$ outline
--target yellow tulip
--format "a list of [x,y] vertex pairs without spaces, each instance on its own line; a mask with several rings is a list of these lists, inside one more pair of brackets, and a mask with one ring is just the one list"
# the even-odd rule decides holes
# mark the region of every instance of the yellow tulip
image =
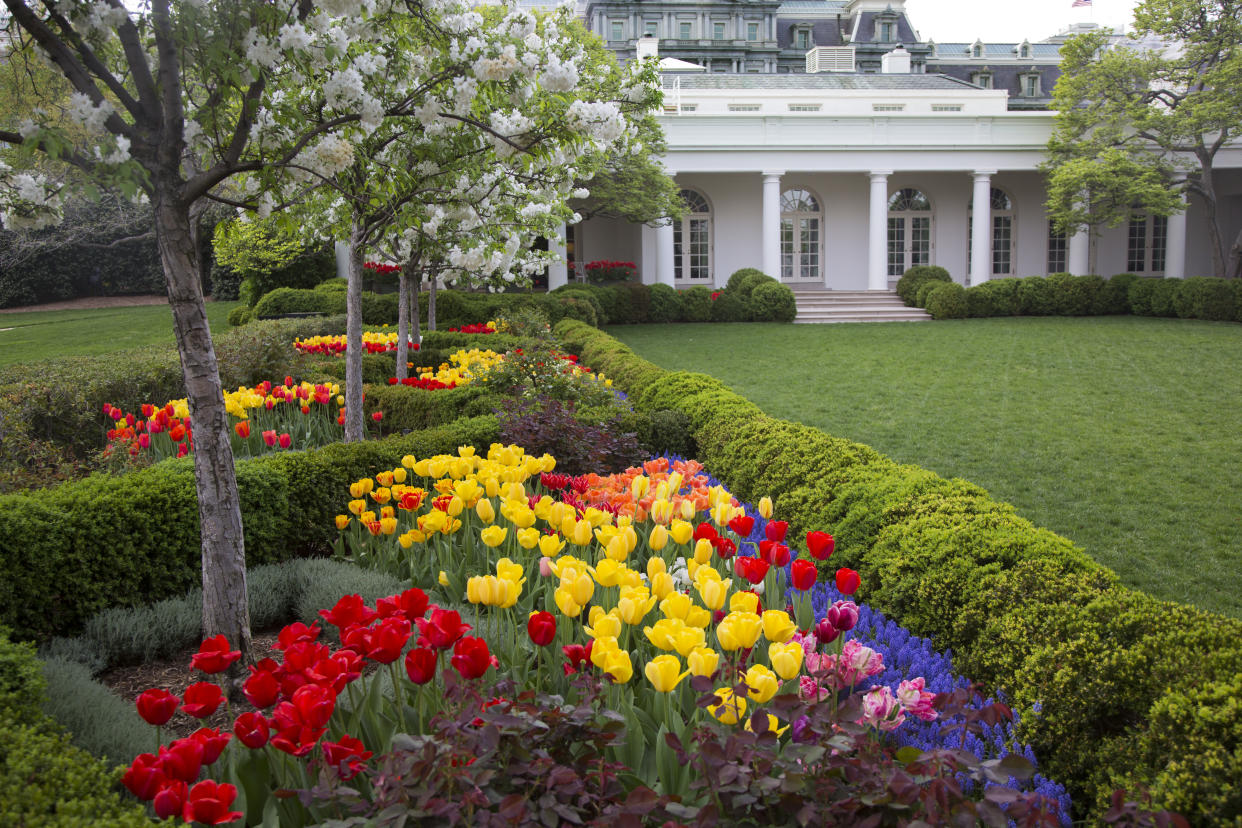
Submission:
[[565,546],[565,542],[555,533],[550,535],[542,535],[539,539],[539,547],[542,556],[551,558],[557,555]]
[[624,572],[619,585],[623,588],[647,588],[643,580],[641,573],[635,570],[627,568]]
[[660,572],[650,579],[650,587],[652,594],[656,596],[657,600],[662,601],[675,590],[675,584],[671,575],[666,572]]
[[607,525],[595,529],[594,534],[595,538],[602,547],[606,547],[618,533],[618,528],[611,525]]
[[486,603],[487,593],[486,576],[473,576],[467,579],[467,592],[466,596],[469,603],[475,604]]
[[[624,539],[627,549],[627,554],[632,552],[636,549],[638,541],[638,536],[636,531],[632,525],[631,520],[628,516],[623,516],[618,518],[618,523],[620,530],[620,535]],[[624,524],[620,523],[625,520]]]
[[412,470],[418,461],[417,460],[414,455],[408,454],[402,457],[401,462],[402,466]]
[[545,453],[539,458],[541,463],[541,471],[544,472],[550,473],[555,469],[556,461],[552,455]]
[[545,519],[550,526],[555,527],[560,527],[564,524],[566,517],[572,517],[572,508],[559,501],[555,501],[548,507]]
[[706,642],[704,629],[687,626],[675,633],[673,640],[674,647],[681,656],[688,657],[690,653],[697,649],[704,647]]
[[352,514],[360,516],[367,506],[367,502],[362,499],[355,499],[348,502],[348,509]]
[[391,518],[395,518],[395,511],[392,506],[386,506],[381,508],[380,515],[381,519]]
[[760,500],[757,507],[759,514],[765,519],[770,519],[773,512],[773,504],[771,498],[767,496],[763,496]]
[[501,495],[504,499],[526,502],[527,496],[524,487],[520,482],[512,481],[504,484],[501,488]]
[[674,471],[668,476],[667,481],[668,491],[670,495],[676,495],[681,489],[683,481],[683,476],[681,472]]
[[758,613],[758,595],[752,592],[739,591],[735,593],[730,597],[729,606],[731,612],[739,612]]
[[646,596],[643,591],[634,590],[629,594],[623,595],[618,602],[617,610],[623,622],[630,625],[638,625],[656,604],[656,598]]
[[[351,497],[356,498],[362,498],[368,493],[368,489],[364,487],[364,482],[360,480],[350,484],[349,488]],[[365,482],[370,484],[370,479]]]
[[335,523],[338,530],[345,530],[349,525],[352,519],[347,515],[337,515],[335,518]]
[[584,519],[575,522],[570,531],[564,531],[564,526],[562,533],[568,537],[569,541],[578,546],[587,546],[591,544],[593,536],[592,525],[588,520]]
[[669,654],[664,654],[654,658],[645,665],[644,672],[646,677],[658,693],[670,693],[689,672],[681,672],[681,664],[677,657]]
[[730,725],[736,724],[746,712],[747,702],[745,698],[735,696],[731,688],[725,687],[714,691],[714,695],[720,699],[719,703],[707,706],[708,711],[723,724]]
[[496,476],[489,476],[483,480],[484,491],[487,497],[491,498],[500,496],[500,482]]
[[612,513],[591,507],[589,507],[585,510],[584,519],[590,522],[593,527],[598,527],[606,525],[612,525],[613,521],[613,517]]
[[528,528],[532,527],[536,520],[536,516],[535,512],[523,503],[518,504],[511,508],[506,516],[509,521],[519,528]]
[[799,674],[803,663],[804,655],[803,647],[798,643],[792,641],[786,644],[776,643],[771,643],[768,650],[769,660],[776,674],[783,680],[790,680]]
[[679,510],[682,519],[689,521],[693,519],[697,513],[694,502],[689,499],[684,499],[680,501]]
[[526,528],[517,530],[516,536],[519,544],[523,549],[531,550],[538,546],[540,542],[540,535],[538,530],[533,528]]
[[600,669],[612,679],[615,684],[627,683],[634,674],[629,652],[617,649],[608,651],[605,657],[605,662]]
[[617,561],[623,561],[628,557],[630,550],[626,539],[622,534],[617,534],[609,541],[605,550],[605,555],[610,559]]
[[508,580],[520,585],[525,583],[525,570],[523,566],[514,562],[506,556],[497,561],[496,567],[498,577]]
[[359,517],[361,522],[365,524],[375,522],[377,518],[373,511],[363,511]]
[[711,508],[712,519],[715,524],[722,527],[727,525],[731,519],[733,510],[731,504],[727,503],[718,503]]
[[787,642],[797,630],[796,625],[784,610],[768,610],[763,613],[762,620],[764,635],[769,641],[783,643]]
[[501,545],[505,541],[507,534],[507,529],[496,525],[492,525],[484,528],[480,533],[480,540],[487,546],[491,548],[495,548]]
[[454,495],[449,502],[447,508],[447,514],[453,517],[457,517],[461,514],[465,507],[465,503],[462,499],[455,495]]
[[[669,540],[669,533],[662,525],[656,525],[652,530],[648,538],[648,545],[651,550],[656,552],[660,552],[666,547]],[[649,560],[660,560],[662,559],[653,557]]]
[[644,633],[650,642],[659,649],[667,651],[675,649],[675,641],[677,633],[686,627],[684,622],[679,619],[671,618],[666,618],[658,621],[652,626],[644,627]]
[[701,647],[691,651],[687,657],[688,666],[692,675],[710,677],[717,671],[721,655],[716,651],[706,647]]
[[641,500],[647,493],[650,487],[651,481],[648,477],[639,475],[632,480],[630,488],[632,495],[635,500]]
[[660,525],[668,524],[672,518],[672,503],[663,497],[653,501],[649,510],[649,514],[652,521]]
[[686,521],[682,520],[676,520],[671,523],[670,533],[675,543],[683,545],[689,542],[693,535],[694,529],[693,525]]
[[396,519],[392,517],[385,517],[380,520],[381,532],[384,535],[391,535],[395,533],[398,523]]
[[691,606],[684,620],[687,625],[704,629],[711,623],[712,617],[712,612],[706,609],[696,606]]
[[439,585],[444,587],[448,587],[450,582],[445,571],[441,570],[438,576],[438,581]]
[[604,558],[594,568],[595,580],[600,586],[607,587],[617,586],[620,582],[627,567],[623,564],[610,558]]
[[730,651],[751,648],[757,641],[762,629],[762,622],[759,616],[752,613],[733,612],[728,614],[717,626],[716,630],[718,640],[722,649]]
[[582,573],[571,583],[566,585],[574,599],[579,605],[584,606],[589,603],[594,594],[595,587],[595,583],[589,574]]
[[780,683],[775,673],[767,667],[761,664],[755,664],[745,673],[745,680],[748,690],[748,697],[761,704],[770,700],[778,692]]
[[728,591],[728,585],[719,579],[702,578],[697,582],[697,589],[705,607],[713,611],[720,610],[724,605]]
[[[778,727],[780,720],[766,711],[761,714],[761,720],[766,724],[766,728],[765,732],[771,733],[778,737],[790,728],[788,724],[783,727]],[[746,730],[755,732],[751,724],[753,717],[747,717],[744,726]]]
[[581,614],[583,605],[579,604],[574,600],[573,595],[570,591],[562,587],[555,590],[554,595],[554,599],[557,606],[561,613],[570,618],[576,618]]
[[397,540],[400,546],[404,549],[410,549],[415,541],[415,534],[413,530],[410,530],[398,536]]
[[590,659],[595,666],[602,668],[606,660],[608,653],[619,649],[618,640],[614,637],[609,637],[605,636],[596,639],[592,647]]
[[692,601],[688,595],[677,592],[673,592],[660,601],[660,610],[666,617],[684,620],[692,605]]
[[694,556],[694,560],[701,565],[706,564],[710,561],[714,550],[710,541],[705,538],[701,538],[695,543]]
[[454,493],[464,501],[467,506],[473,506],[483,497],[484,491],[477,481],[473,479],[464,479],[454,485]]
[[616,638],[620,635],[622,628],[622,619],[613,613],[602,613],[592,619],[592,627],[584,627],[584,632],[591,637],[596,639],[603,638]]
[[482,523],[489,526],[495,519],[496,515],[494,507],[490,499],[481,496],[478,500],[475,506],[475,511]]
[[396,467],[391,472],[392,480],[398,484],[404,484],[407,478],[407,472],[405,468],[401,467]]

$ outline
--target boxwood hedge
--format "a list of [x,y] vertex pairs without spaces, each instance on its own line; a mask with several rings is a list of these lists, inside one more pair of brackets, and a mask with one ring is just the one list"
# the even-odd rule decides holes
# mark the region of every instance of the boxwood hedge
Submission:
[[798,532],[821,528],[836,535],[837,551],[830,566],[853,566],[863,574],[861,598],[953,652],[964,673],[1006,693],[1022,711],[1022,739],[1031,741],[1044,766],[1073,792],[1079,816],[1096,822],[1109,808],[1108,796],[1115,788],[1151,792],[1155,805],[1181,812],[1195,825],[1234,825],[1242,819],[1242,622],[1153,598],[1120,585],[1115,575],[1064,538],[1034,526],[976,486],[893,461],[870,448],[771,417],[711,376],[657,369],[602,332],[579,324],[561,323],[555,333],[594,368],[617,378],[640,409],[669,408],[686,413],[693,426],[699,459],[741,499],[773,496],[778,513]]

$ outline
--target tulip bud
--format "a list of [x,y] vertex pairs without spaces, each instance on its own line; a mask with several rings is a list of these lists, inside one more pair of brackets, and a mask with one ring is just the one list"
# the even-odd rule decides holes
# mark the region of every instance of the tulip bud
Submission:
[[765,519],[770,519],[773,512],[773,504],[771,498],[767,496],[763,496],[758,503],[758,511],[761,517]]
[[495,509],[490,499],[486,498],[480,498],[476,504],[475,509],[477,515],[483,524],[487,525],[492,523],[495,519]]

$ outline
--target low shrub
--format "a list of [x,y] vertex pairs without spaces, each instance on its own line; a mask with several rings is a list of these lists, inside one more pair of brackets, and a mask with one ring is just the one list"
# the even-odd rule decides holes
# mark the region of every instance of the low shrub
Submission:
[[238,327],[247,324],[255,318],[253,314],[252,309],[244,305],[240,305],[230,311],[227,318],[228,324],[233,327]]
[[43,707],[43,712],[67,730],[73,745],[102,760],[110,767],[130,762],[138,754],[152,749],[152,729],[138,716],[134,705],[115,694],[106,686],[94,680],[88,667],[69,661],[50,659],[42,666],[49,688],[48,698]]
[[567,285],[556,289],[549,295],[554,296],[562,301],[571,300],[580,304],[584,303],[591,308],[595,318],[595,322],[585,319],[580,320],[595,327],[606,324],[606,315],[602,304],[596,296],[594,291],[583,285]]
[[1086,316],[1095,313],[1099,295],[1104,283],[1102,278],[1095,276],[1073,276],[1067,273],[1057,273],[1046,277],[1053,292],[1055,313],[1064,316]]
[[1018,298],[1020,315],[1035,316],[1053,315],[1056,311],[1058,302],[1054,286],[1046,277],[1032,276],[1018,280]]
[[1177,317],[1219,321],[1234,320],[1236,299],[1233,280],[1203,277],[1192,277],[1179,282],[1173,302]]
[[725,291],[719,293],[712,302],[711,311],[711,322],[746,322],[750,315],[746,302],[737,294]]
[[988,289],[989,281],[978,285],[972,286],[966,289],[967,311],[970,318],[986,318],[1003,315],[998,312],[997,291]]
[[375,411],[383,411],[385,429],[394,432],[405,432],[438,426],[462,417],[471,417],[486,414],[503,404],[500,397],[473,383],[453,389],[429,390],[398,385],[392,386],[385,384],[368,386],[365,392],[364,406],[368,416]]
[[751,267],[747,267],[736,270],[732,273],[727,281],[725,289],[732,292],[738,292],[741,290],[742,282],[754,276],[767,276],[761,270]]
[[682,305],[679,293],[671,286],[661,283],[650,286],[650,300],[649,321],[653,323],[672,323],[682,320]]
[[1175,301],[1181,285],[1181,279],[1152,279],[1153,284],[1150,302],[1152,316],[1169,317],[1177,316]]
[[694,286],[681,292],[682,314],[684,320],[688,322],[710,322],[712,301],[711,296],[712,290],[704,286]]
[[1127,293],[1127,297],[1131,313],[1141,316],[1153,316],[1152,301],[1156,280],[1149,278],[1137,277],[1130,283]]
[[577,418],[574,404],[546,397],[517,400],[498,413],[500,442],[521,445],[532,455],[550,454],[557,459],[557,470],[568,474],[603,473],[621,471],[643,459],[636,433],[621,430],[621,413],[593,424]]
[[900,277],[896,286],[896,292],[907,306],[925,307],[918,300],[919,289],[928,281],[952,282],[951,276],[945,268],[932,265],[917,265],[910,268]]
[[650,435],[646,441],[651,455],[656,456],[665,454],[688,458],[695,457],[697,450],[689,417],[683,412],[666,409],[650,412]]
[[961,285],[954,282],[938,283],[927,293],[925,307],[928,313],[936,320],[944,319],[965,318],[969,315],[969,311],[966,294],[966,289]]
[[797,314],[796,298],[789,287],[774,280],[769,280],[755,286],[750,296],[751,317],[754,321],[769,322],[793,322]]
[[1140,277],[1131,273],[1124,273],[1115,275],[1105,280],[1096,298],[1096,305],[1092,313],[1098,315],[1119,315],[1131,313],[1128,295],[1130,286]]

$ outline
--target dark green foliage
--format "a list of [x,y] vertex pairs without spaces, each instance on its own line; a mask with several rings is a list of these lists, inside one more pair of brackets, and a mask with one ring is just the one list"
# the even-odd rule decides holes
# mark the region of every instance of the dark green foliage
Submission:
[[789,287],[773,280],[758,284],[753,290],[750,299],[751,317],[754,321],[769,322],[792,322],[797,314],[796,298]]
[[1054,286],[1046,277],[1032,276],[1020,280],[1018,290],[1019,307],[1021,315],[1033,315],[1037,316],[1054,315],[1057,309],[1058,301]]
[[738,295],[747,300],[751,297],[755,288],[763,284],[770,283],[777,283],[777,280],[760,272],[753,272],[745,278],[739,284],[736,291]]
[[705,322],[710,321],[712,300],[711,295],[713,291],[704,286],[694,286],[681,292],[682,310],[683,319],[688,322]]
[[1242,279],[1234,279],[1233,285],[1235,296],[1235,310],[1234,321],[1242,322]]
[[[312,289],[322,282],[336,278],[336,264],[334,251],[329,244],[321,248],[308,248],[286,265],[270,272],[250,273],[244,281],[249,292],[256,300],[260,300],[273,291],[284,289]],[[332,313],[342,313],[344,309],[328,311]],[[259,316],[270,315],[265,313],[255,313]]]
[[1103,286],[1103,280],[1097,276],[1084,276],[1076,277],[1067,273],[1049,274],[1047,281],[1054,294],[1054,310],[1057,315],[1068,316],[1085,316],[1094,313],[1098,296]]
[[[327,559],[299,561],[293,575],[292,596],[292,618],[308,624],[320,619],[319,610],[331,607],[345,594],[360,594],[367,603],[374,605],[377,599],[401,592],[401,582],[392,576],[379,571],[361,568],[353,564]],[[338,630],[321,622],[321,626],[327,626],[329,637],[337,635]]]
[[650,435],[646,443],[653,455],[671,454],[689,458],[696,456],[697,450],[689,417],[682,412],[667,409],[650,412]]
[[560,319],[572,319],[596,327],[600,324],[598,312],[590,300],[579,296],[568,295],[551,297],[553,307],[544,306],[548,313],[550,322],[554,322]]
[[471,349],[476,348],[493,350],[499,354],[529,344],[524,339],[504,333],[482,334],[475,334],[444,330],[424,332],[421,347],[450,353],[462,349]]
[[1174,308],[1178,317],[1219,321],[1231,321],[1235,314],[1235,301],[1234,280],[1204,277],[1193,277],[1181,281],[1174,298]]
[[1152,309],[1152,299],[1157,281],[1150,278],[1136,277],[1129,286],[1127,296],[1131,314],[1142,316],[1151,316],[1156,315]]
[[619,285],[618,289],[628,294],[628,321],[633,324],[643,324],[650,321],[651,305],[651,286],[645,284],[632,282]]
[[398,385],[370,385],[365,391],[365,408],[367,415],[376,410],[383,411],[385,431],[402,432],[427,428],[450,422],[460,417],[470,417],[486,414],[502,405],[502,399],[476,384],[467,385],[453,389],[429,390]]
[[31,725],[39,723],[41,719],[38,712],[46,684],[33,646],[27,643],[10,641],[7,631],[0,627],[0,722]]
[[[36,496],[0,495],[0,620],[24,638],[43,638],[79,630],[86,619],[107,607],[133,607],[182,593],[198,581],[200,569],[199,525],[191,462],[171,460],[121,477],[98,475],[42,491]],[[349,483],[384,466],[395,466],[402,456],[456,451],[457,445],[487,446],[497,438],[496,420],[490,416],[462,420],[407,435],[354,444],[334,444],[318,450],[276,454],[237,463],[248,562],[253,566],[326,551],[335,535],[333,519],[343,508]]]
[[968,316],[972,318],[985,318],[1003,315],[998,312],[998,291],[988,288],[990,282],[986,282],[979,285],[973,286],[966,289],[966,296]]
[[346,279],[338,278],[330,278],[314,286],[314,290],[321,293],[332,294],[345,294],[348,289],[348,283]]
[[1095,313],[1099,315],[1118,315],[1131,313],[1129,298],[1129,292],[1131,285],[1140,278],[1136,274],[1128,273],[1114,275],[1105,281],[1097,296]]
[[682,317],[682,311],[680,294],[671,286],[661,283],[650,286],[650,300],[649,321],[653,323],[670,323],[680,321]]
[[343,313],[345,309],[344,297],[339,297],[339,301],[333,302],[336,297],[332,297],[327,294],[308,289],[298,289],[287,287],[280,287],[262,295],[253,308],[253,315],[258,319],[273,318],[292,313]]
[[917,302],[918,293],[921,286],[927,282],[932,281],[951,282],[952,278],[945,268],[932,265],[917,265],[908,269],[897,282],[896,292],[907,306],[924,306]]
[[229,326],[237,327],[248,323],[254,319],[254,315],[252,309],[244,305],[240,305],[229,312],[228,319]]
[[[977,287],[979,291],[984,291],[988,294],[995,309],[994,316],[1013,316],[1019,314],[1021,307],[1019,295],[1021,280],[1014,278],[1005,278],[986,281]],[[971,287],[972,292],[977,288]]]
[[917,289],[914,294],[914,306],[926,308],[927,298],[933,290],[943,284],[938,280],[927,280],[918,285]]
[[153,750],[153,730],[137,713],[134,704],[113,693],[109,688],[93,679],[89,668],[73,662],[52,659],[42,666],[50,690],[42,711],[67,731],[75,746],[104,761],[111,767],[129,763],[138,754]]
[[745,302],[739,295],[725,291],[720,293],[712,303],[711,312],[711,322],[744,322],[748,320],[749,312]]
[[726,290],[733,292],[738,292],[741,288],[742,282],[756,275],[768,278],[760,269],[748,267],[739,269],[733,272],[726,283]]
[[1152,292],[1150,302],[1152,316],[1173,317],[1178,315],[1175,306],[1175,301],[1181,285],[1181,280],[1160,278],[1153,280]]
[[966,318],[969,314],[965,288],[961,285],[954,282],[940,283],[930,291],[926,298],[926,310],[936,320],[947,319]]
[[213,300],[220,301],[237,301],[240,297],[240,289],[243,279],[238,273],[227,266],[221,264],[213,259],[210,270],[211,289],[210,294]]

